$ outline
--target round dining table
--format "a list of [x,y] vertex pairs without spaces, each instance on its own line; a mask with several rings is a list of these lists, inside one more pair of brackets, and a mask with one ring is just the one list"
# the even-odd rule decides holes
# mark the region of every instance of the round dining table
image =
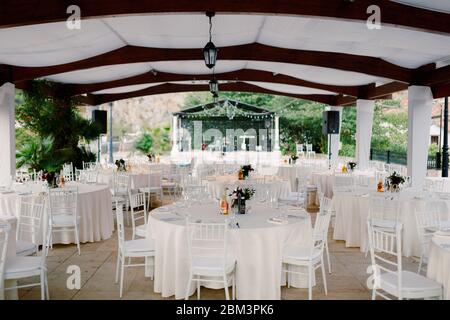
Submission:
[[446,232],[439,231],[434,235],[430,244],[427,271],[427,277],[434,280],[439,283],[443,285],[443,298],[450,301],[450,231],[444,231]]
[[[335,181],[335,175],[342,172],[333,170],[328,170],[319,172],[318,171],[311,173],[311,184],[321,188],[322,191],[326,197],[331,198],[333,197],[333,189]],[[355,183],[358,184],[368,186],[376,185],[375,176],[375,171],[364,171],[356,170],[350,175],[355,178]]]
[[[285,276],[282,272],[282,250],[285,245],[295,243],[307,245],[311,245],[312,231],[310,216],[303,209],[287,207],[277,209],[261,203],[248,204],[251,208],[251,212],[243,215],[225,216],[219,214],[218,203],[212,200],[208,201],[204,200],[201,204],[193,204],[187,207],[185,203],[180,203],[155,209],[150,216],[147,227],[147,237],[155,240],[156,252],[155,256],[154,291],[165,297],[173,296],[177,299],[184,298],[188,284],[189,274],[189,262],[186,226],[186,220],[197,222],[222,222],[227,218],[230,223],[228,242],[228,251],[236,260],[236,299],[281,299],[281,287],[285,282]],[[304,277],[294,277],[291,286],[298,287],[307,287],[307,282]],[[201,286],[217,288],[217,283],[203,283]],[[284,219],[275,219],[271,218],[282,215]],[[196,290],[191,287],[191,294]]]
[[[376,193],[375,189],[370,187],[358,187],[357,191],[340,192],[335,194],[333,198],[333,206],[336,213],[333,239],[338,240],[344,240],[347,247],[360,247],[362,252],[366,251],[368,247],[367,219],[369,216],[370,194]],[[450,204],[450,200],[448,197],[442,198],[430,198],[430,195],[424,192],[408,190],[400,191],[399,198],[400,206],[399,218],[403,225],[402,242],[402,251],[404,256],[408,257],[421,255],[421,247],[416,224],[415,215],[415,209],[424,208],[427,200],[438,200],[442,211],[449,212]],[[390,192],[383,193],[388,197]]]
[[[78,195],[77,214],[81,217],[80,221],[79,238],[81,243],[102,241],[111,237],[114,230],[114,219],[112,209],[112,198],[109,186],[105,184],[84,184],[77,182],[67,182],[66,187],[78,187]],[[38,195],[46,190],[36,186],[17,185],[11,190],[6,190],[0,191],[0,217],[18,217],[20,213],[20,203],[21,197],[25,196]],[[60,243],[64,244],[75,243],[75,237],[73,232],[60,232],[53,235],[53,243]]]
[[236,174],[232,175],[209,176],[204,179],[203,182],[209,194],[213,198],[220,199],[222,196],[225,189],[233,189],[238,186],[241,187],[247,187],[255,189],[256,193],[258,193],[258,186],[263,184],[264,190],[264,195],[266,198],[276,194],[281,198],[287,197],[291,191],[290,181],[281,179],[275,176],[268,176],[252,175],[248,178],[244,180],[239,180]]

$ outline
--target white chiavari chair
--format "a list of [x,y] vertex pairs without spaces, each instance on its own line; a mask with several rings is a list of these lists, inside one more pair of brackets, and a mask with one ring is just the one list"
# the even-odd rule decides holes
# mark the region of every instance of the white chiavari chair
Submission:
[[317,214],[311,241],[311,245],[288,245],[284,248],[282,262],[284,265],[283,272],[287,273],[288,277],[287,278],[288,287],[290,287],[291,279],[291,274],[299,274],[303,275],[306,273],[299,270],[292,269],[292,266],[297,267],[305,267],[309,270],[307,271],[308,281],[308,294],[309,300],[312,300],[312,292],[313,272],[319,268],[321,268],[325,294],[327,294],[327,289],[326,276],[324,264],[324,249],[328,234],[328,230],[331,216],[328,212],[324,211]]
[[75,179],[74,171],[73,167],[73,163],[67,163],[63,165],[62,173],[65,180],[66,181],[74,181]]
[[444,201],[434,200],[426,202],[424,207],[416,206],[415,211],[416,226],[419,237],[421,249],[421,253],[418,270],[418,273],[422,272],[423,266],[427,264],[428,258],[429,248],[433,234],[442,228],[443,220],[443,216],[447,214],[443,212],[442,208],[446,209],[446,205]]
[[78,214],[78,187],[66,187],[62,189],[49,189],[49,199],[50,225],[50,245],[52,248],[53,242],[53,234],[58,233],[73,232],[75,237],[75,242],[77,246],[78,254],[81,255],[80,248],[79,231],[81,218]]
[[296,153],[299,157],[302,156],[304,157],[305,155],[304,149],[304,145],[302,144],[297,144],[296,147]]
[[152,197],[158,196],[161,201],[163,200],[163,195],[162,178],[163,174],[162,170],[157,168],[158,169],[151,169],[151,170],[148,176],[148,186],[144,188],[140,188],[138,192],[144,193],[148,198],[147,208],[149,212],[150,211],[152,207]]
[[39,277],[39,281],[30,283],[32,281],[27,281],[27,283],[8,287],[5,287],[5,290],[16,290],[22,288],[27,288],[36,286],[40,286],[41,290],[41,300],[50,299],[47,277],[47,269],[46,258],[48,253],[48,249],[50,245],[50,236],[51,228],[48,215],[44,214],[42,226],[42,236],[43,242],[42,249],[39,256],[25,256],[27,257],[17,256],[13,258],[8,258],[5,265],[4,276],[4,280],[16,280],[33,277],[34,278]]
[[41,196],[27,196],[21,198],[19,214],[17,223],[16,236],[16,254],[19,256],[26,256],[35,254],[38,250],[38,247],[44,239],[40,238],[41,234],[40,233],[42,227],[41,223],[44,215],[45,205],[45,197]]
[[129,196],[129,200],[131,212],[132,230],[133,230],[132,237],[133,241],[137,237],[146,238],[146,232],[147,220],[148,214],[146,201],[144,193],[136,193],[132,194],[130,191]]
[[[118,242],[118,248],[115,283],[120,282],[119,288],[120,296],[122,298],[123,290],[124,272],[125,268],[134,267],[145,267],[145,270],[152,267],[152,274],[151,278],[153,279],[154,268],[155,246],[153,240],[147,239],[125,240],[125,232],[123,212],[123,206],[118,206],[116,211]],[[131,263],[131,258],[145,258],[145,263]]]
[[[189,268],[189,279],[187,286],[185,299],[188,301],[192,283],[196,281],[197,287],[197,298],[200,299],[200,287],[202,281],[209,281],[221,283],[224,286],[226,299],[230,300],[228,287],[230,277],[232,282],[232,299],[235,300],[235,274],[236,260],[228,254],[228,223],[194,223],[187,221],[187,236],[190,267]],[[219,277],[222,279],[215,279],[211,277]]]
[[4,274],[6,261],[6,257],[8,244],[8,240],[10,229],[10,225],[4,221],[0,220],[0,300],[4,300]]
[[369,280],[372,280],[369,287],[372,291],[372,300],[375,300],[377,296],[390,300],[390,296],[396,297],[400,300],[405,299],[435,298],[442,299],[442,286],[436,282],[432,280],[413,272],[402,270],[402,223],[395,224],[394,232],[389,232],[373,223],[373,220],[368,219],[367,224],[371,257],[372,269],[373,274]]

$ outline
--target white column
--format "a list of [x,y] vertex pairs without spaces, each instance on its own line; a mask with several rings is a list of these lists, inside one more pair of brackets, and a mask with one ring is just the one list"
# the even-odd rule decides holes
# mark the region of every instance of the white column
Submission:
[[332,168],[336,168],[339,158],[339,151],[341,147],[340,140],[340,134],[342,122],[342,115],[343,107],[339,106],[330,106],[330,111],[338,111],[339,113],[339,133],[337,134],[332,134],[331,133],[330,138],[331,154],[331,166]]
[[279,116],[275,116],[275,138],[274,151],[278,151],[280,150],[279,139]]
[[173,117],[172,128],[172,140],[173,144],[172,148],[172,152],[178,152],[179,150],[178,141],[179,143],[178,132],[178,116],[174,115]]
[[411,185],[418,188],[423,187],[427,173],[427,165],[428,149],[430,141],[429,134],[431,120],[433,97],[430,87],[418,86],[410,86],[408,89],[408,141],[407,168],[408,174],[411,178]]
[[372,134],[373,117],[375,104],[374,100],[366,100],[358,99],[356,109],[357,107],[356,140],[356,161],[359,169],[363,170],[369,168],[370,154],[370,150]]
[[15,138],[15,84],[7,83],[0,87],[0,143],[2,150],[0,153],[0,185],[6,183],[10,180],[11,176],[15,175],[16,162],[15,155],[16,151]]

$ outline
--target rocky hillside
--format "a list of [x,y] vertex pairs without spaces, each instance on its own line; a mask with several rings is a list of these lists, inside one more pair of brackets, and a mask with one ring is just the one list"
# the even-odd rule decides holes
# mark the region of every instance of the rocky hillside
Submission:
[[[178,111],[183,108],[184,100],[188,93],[176,93],[174,94],[167,94],[143,97],[124,100],[114,102],[113,107],[113,116],[114,126],[116,130],[123,130],[129,133],[134,133],[146,128],[152,128],[167,124],[171,125],[172,113]],[[103,110],[108,110],[108,105],[103,105],[99,108]]]

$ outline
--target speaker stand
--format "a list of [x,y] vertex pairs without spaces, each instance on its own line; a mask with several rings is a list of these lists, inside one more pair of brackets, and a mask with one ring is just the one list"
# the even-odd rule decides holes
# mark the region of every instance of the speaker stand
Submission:
[[331,143],[332,139],[331,138],[331,134],[328,134],[328,154],[329,166],[329,170],[331,170],[331,161],[332,151],[331,153],[332,148]]

